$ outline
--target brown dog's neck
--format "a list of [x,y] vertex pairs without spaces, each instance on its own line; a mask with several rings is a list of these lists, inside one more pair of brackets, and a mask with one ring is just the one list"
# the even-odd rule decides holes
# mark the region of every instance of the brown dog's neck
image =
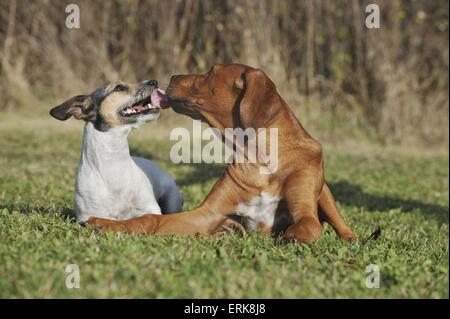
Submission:
[[[282,140],[287,139],[291,140],[295,144],[302,144],[304,139],[308,140],[312,139],[311,135],[306,131],[288,105],[280,95],[276,93],[269,105],[261,107],[257,112],[267,112],[267,114],[263,114],[259,119],[255,118],[255,120],[250,127],[258,133],[258,129],[263,129],[269,130],[273,128],[278,130],[278,139]],[[239,115],[235,116],[233,114],[228,117],[215,114],[208,111],[203,111],[201,114],[203,121],[211,127],[219,130],[221,135],[222,140],[225,144],[225,129],[241,129],[245,131],[247,127],[243,126],[239,118]],[[235,153],[236,147],[236,140],[226,142],[233,144],[233,150]],[[239,113],[238,106],[236,111],[231,113]],[[271,109],[267,111],[263,108]]]

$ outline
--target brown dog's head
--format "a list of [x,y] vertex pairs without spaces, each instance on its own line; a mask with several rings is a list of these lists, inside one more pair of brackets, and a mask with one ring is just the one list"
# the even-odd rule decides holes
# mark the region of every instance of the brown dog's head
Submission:
[[102,131],[106,131],[111,128],[120,126],[131,125],[136,126],[153,120],[158,118],[160,110],[160,90],[157,89],[157,81],[153,80],[148,80],[137,84],[119,83],[112,83],[108,85],[100,87],[88,95],[77,95],[50,110],[50,114],[57,119],[64,121],[71,117],[93,123],[96,129]]
[[277,111],[275,100],[279,98],[274,84],[263,71],[239,64],[226,64],[222,65],[215,65],[205,74],[173,75],[166,91],[167,97],[166,105],[170,106],[178,113],[184,114],[196,119],[204,120],[214,127],[223,128],[246,127],[266,127]]

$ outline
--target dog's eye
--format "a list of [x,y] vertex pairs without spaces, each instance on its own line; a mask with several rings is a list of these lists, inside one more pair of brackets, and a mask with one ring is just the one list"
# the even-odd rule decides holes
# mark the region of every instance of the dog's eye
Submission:
[[128,89],[125,85],[119,84],[115,86],[114,91],[117,92],[127,91]]

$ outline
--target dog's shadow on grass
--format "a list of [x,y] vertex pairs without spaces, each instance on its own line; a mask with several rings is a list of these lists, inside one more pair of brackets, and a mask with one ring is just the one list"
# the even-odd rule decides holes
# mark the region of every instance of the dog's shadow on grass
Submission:
[[216,180],[223,175],[225,169],[225,165],[221,164],[211,164],[199,163],[197,164],[181,164],[187,166],[191,168],[188,172],[176,178],[177,183],[181,186],[186,186],[192,184],[197,184],[210,181],[211,180]]
[[[439,223],[448,224],[449,220],[449,211],[448,207],[427,203],[417,200],[404,199],[383,195],[365,193],[361,186],[352,184],[346,181],[328,183],[337,201],[344,205],[359,207],[363,207],[368,211],[387,211],[393,209],[399,209],[406,213],[418,210],[424,215],[436,219]],[[224,169],[224,165],[200,164],[186,164],[193,168],[186,174],[177,178],[177,183],[182,186],[186,186],[199,183],[215,180],[223,174]],[[37,206],[27,203],[20,204],[0,205],[0,210],[6,209],[10,212],[16,211],[26,214],[35,211],[44,214],[56,214],[64,218],[67,218],[76,223],[75,213],[73,209],[68,207],[64,207],[60,209],[56,207],[43,207]]]
[[[448,207],[428,203],[412,199],[404,199],[392,196],[375,194],[371,194],[364,191],[361,186],[344,181],[337,181],[339,182],[328,183],[337,201],[342,204],[349,206],[362,207],[369,211],[386,211],[394,209],[399,209],[403,212],[408,213],[414,210],[418,210],[425,216],[434,218],[440,223],[448,224],[449,220],[449,211]],[[182,186],[186,186],[218,179],[223,173],[225,169],[225,165],[211,164],[183,164],[191,167],[189,172],[177,178],[177,183]]]
[[[449,208],[447,207],[411,199],[404,199],[392,196],[377,194],[371,194],[364,191],[361,186],[344,181],[328,183],[337,201],[342,204],[350,206],[363,207],[369,211],[386,211],[394,209],[399,209],[406,213],[412,212],[414,210],[418,210],[427,217],[431,217],[435,219],[440,223],[448,224],[449,220]],[[175,178],[177,182],[180,186],[186,186],[205,182],[219,178],[223,173],[225,169],[225,164],[210,164],[201,163],[197,164],[178,164],[191,167],[190,171]],[[150,153],[143,154],[137,150],[134,151],[139,155],[148,158],[158,159],[157,156],[153,157]]]
[[399,209],[404,212],[407,213],[417,209],[425,216],[434,218],[440,223],[448,224],[449,220],[449,211],[448,207],[427,203],[417,200],[399,198],[385,195],[371,194],[364,192],[361,186],[352,184],[346,181],[338,181],[340,182],[328,183],[337,201],[342,204],[350,206],[363,207],[369,211],[387,211],[393,209]]
[[[184,168],[188,168],[187,172],[182,172],[177,175],[179,176],[173,176],[179,186],[185,186],[193,184],[197,184],[209,181],[213,179],[218,179],[222,175],[225,170],[226,164],[207,164],[202,162],[200,163],[191,163],[187,164],[181,163],[176,165]],[[140,157],[154,161],[161,161],[163,162],[167,160],[157,154],[144,150],[143,148],[130,145],[130,153],[134,156]]]
[[[394,209],[399,209],[403,212],[408,213],[418,209],[424,216],[434,218],[440,223],[448,224],[449,220],[449,209],[448,207],[412,199],[406,199],[380,194],[372,194],[365,192],[361,186],[344,181],[328,182],[328,183],[337,201],[344,205],[364,208],[368,211],[388,211]],[[198,163],[194,164],[177,164],[189,167],[189,170],[182,170],[175,178],[178,185],[183,186],[187,186],[216,180],[223,175],[226,165],[224,164],[213,164]],[[57,214],[64,218],[69,218],[75,221],[75,215],[74,210],[68,207],[59,208],[55,207],[40,207],[27,203],[20,203],[12,205],[0,205],[0,210],[5,208],[10,211],[17,211],[24,213],[35,211],[45,214]],[[135,156],[140,156],[148,159],[164,161],[158,154],[142,151],[141,147],[134,147],[130,145],[131,153]]]

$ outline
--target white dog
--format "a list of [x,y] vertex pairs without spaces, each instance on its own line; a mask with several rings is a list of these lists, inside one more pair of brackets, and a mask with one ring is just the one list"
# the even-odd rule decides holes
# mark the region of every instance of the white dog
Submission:
[[53,108],[49,113],[54,117],[60,120],[66,120],[72,116],[78,119],[86,121],[83,138],[82,151],[77,174],[74,199],[76,217],[81,222],[85,222],[91,217],[98,217],[118,220],[122,220],[150,213],[155,214],[180,212],[183,204],[182,195],[171,176],[161,170],[156,164],[149,160],[130,156],[129,147],[127,137],[131,130],[137,128],[147,122],[157,119],[160,111],[161,91],[157,87],[157,81],[151,80],[136,84],[115,83],[99,88],[90,94],[76,96]]

